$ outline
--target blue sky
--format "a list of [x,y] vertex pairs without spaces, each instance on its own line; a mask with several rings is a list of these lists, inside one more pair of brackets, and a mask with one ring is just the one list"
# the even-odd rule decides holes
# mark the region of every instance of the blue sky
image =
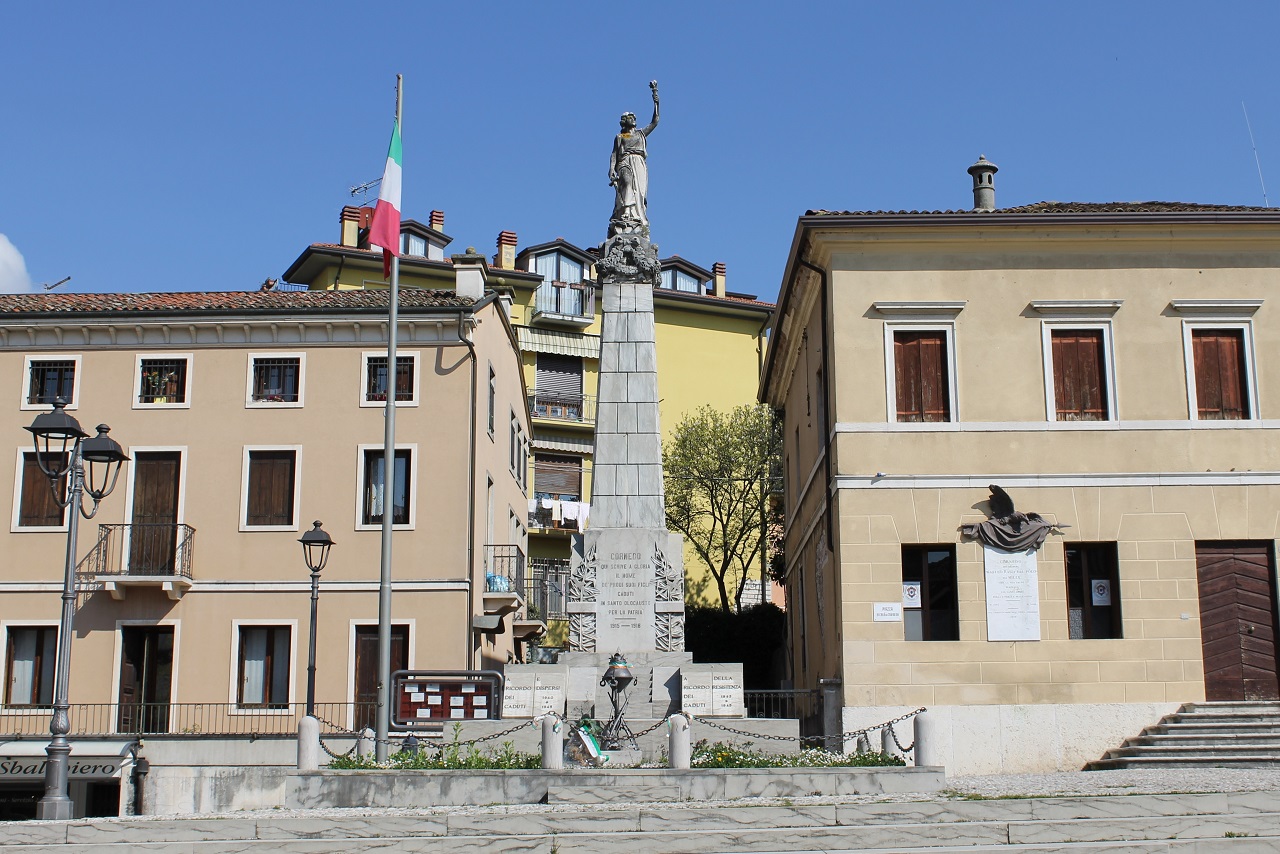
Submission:
[[62,291],[250,290],[286,269],[308,243],[335,241],[348,188],[380,176],[394,110],[394,75],[404,73],[404,215],[425,220],[430,209],[443,209],[455,252],[471,245],[491,255],[499,230],[515,230],[522,246],[560,236],[585,247],[603,240],[613,197],[606,178],[609,148],[621,111],[649,118],[648,80],[660,80],[663,121],[650,140],[650,217],[662,255],[679,254],[705,267],[725,261],[731,290],[775,296],[796,218],[807,209],[946,209],[972,206],[967,168],[981,152],[998,164],[997,199],[1001,207],[1040,201],[1168,200],[1257,205],[1264,200],[1240,102],[1246,104],[1272,203],[1280,203],[1280,95],[1275,67],[1280,5],[1276,3],[667,3],[228,3],[5,3],[0,65],[0,290],[24,290],[72,275]]

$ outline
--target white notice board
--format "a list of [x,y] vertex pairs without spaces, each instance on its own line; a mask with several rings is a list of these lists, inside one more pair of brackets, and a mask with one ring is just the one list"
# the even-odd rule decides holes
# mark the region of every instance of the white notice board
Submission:
[[987,614],[987,633],[989,641],[1041,640],[1037,556],[1035,552],[1012,553],[984,545],[984,559]]

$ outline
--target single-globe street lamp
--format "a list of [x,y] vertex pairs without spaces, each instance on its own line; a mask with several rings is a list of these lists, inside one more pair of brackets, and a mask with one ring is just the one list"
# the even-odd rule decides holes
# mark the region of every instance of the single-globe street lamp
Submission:
[[307,532],[297,541],[302,544],[305,563],[311,575],[311,601],[306,712],[308,717],[314,717],[315,695],[315,671],[318,593],[319,577],[327,562],[330,550],[334,543],[328,533],[323,530],[321,521],[317,520],[313,524],[313,529]]
[[[108,436],[110,428],[104,424],[97,425],[97,436],[89,437],[74,417],[65,412],[66,400],[58,396],[53,403],[53,411],[40,414],[27,429],[33,436],[37,462],[49,481],[55,502],[63,509],[69,509],[68,531],[54,688],[53,711],[50,727],[52,738],[46,749],[45,794],[37,805],[37,819],[66,820],[73,818],[73,804],[68,794],[68,768],[71,749],[67,737],[70,728],[68,694],[69,664],[76,598],[75,577],[79,516],[89,519],[95,516],[101,500],[111,493],[115,486],[123,463],[129,459],[119,444]],[[92,498],[92,508],[86,511],[82,505],[85,492]],[[87,479],[84,462],[89,463]]]

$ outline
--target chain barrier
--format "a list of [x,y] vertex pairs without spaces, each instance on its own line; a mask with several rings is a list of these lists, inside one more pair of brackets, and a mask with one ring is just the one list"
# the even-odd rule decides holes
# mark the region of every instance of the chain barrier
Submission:
[[888,730],[894,743],[897,747],[904,755],[912,752],[916,746],[916,742],[914,741],[909,745],[904,747],[901,743],[892,725],[888,725]]

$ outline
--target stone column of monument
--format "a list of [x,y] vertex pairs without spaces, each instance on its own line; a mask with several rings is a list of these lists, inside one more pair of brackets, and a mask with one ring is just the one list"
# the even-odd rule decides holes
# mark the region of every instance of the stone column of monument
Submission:
[[652,293],[660,278],[657,247],[650,242],[647,212],[647,135],[658,125],[657,83],[652,83],[655,116],[647,127],[637,130],[634,114],[624,114],[610,161],[610,181],[616,189],[615,207],[595,271],[603,289],[603,324],[589,530],[576,538],[569,587],[570,649],[575,652],[616,653],[682,652],[684,647],[683,539],[666,530],[658,404],[659,400]]

